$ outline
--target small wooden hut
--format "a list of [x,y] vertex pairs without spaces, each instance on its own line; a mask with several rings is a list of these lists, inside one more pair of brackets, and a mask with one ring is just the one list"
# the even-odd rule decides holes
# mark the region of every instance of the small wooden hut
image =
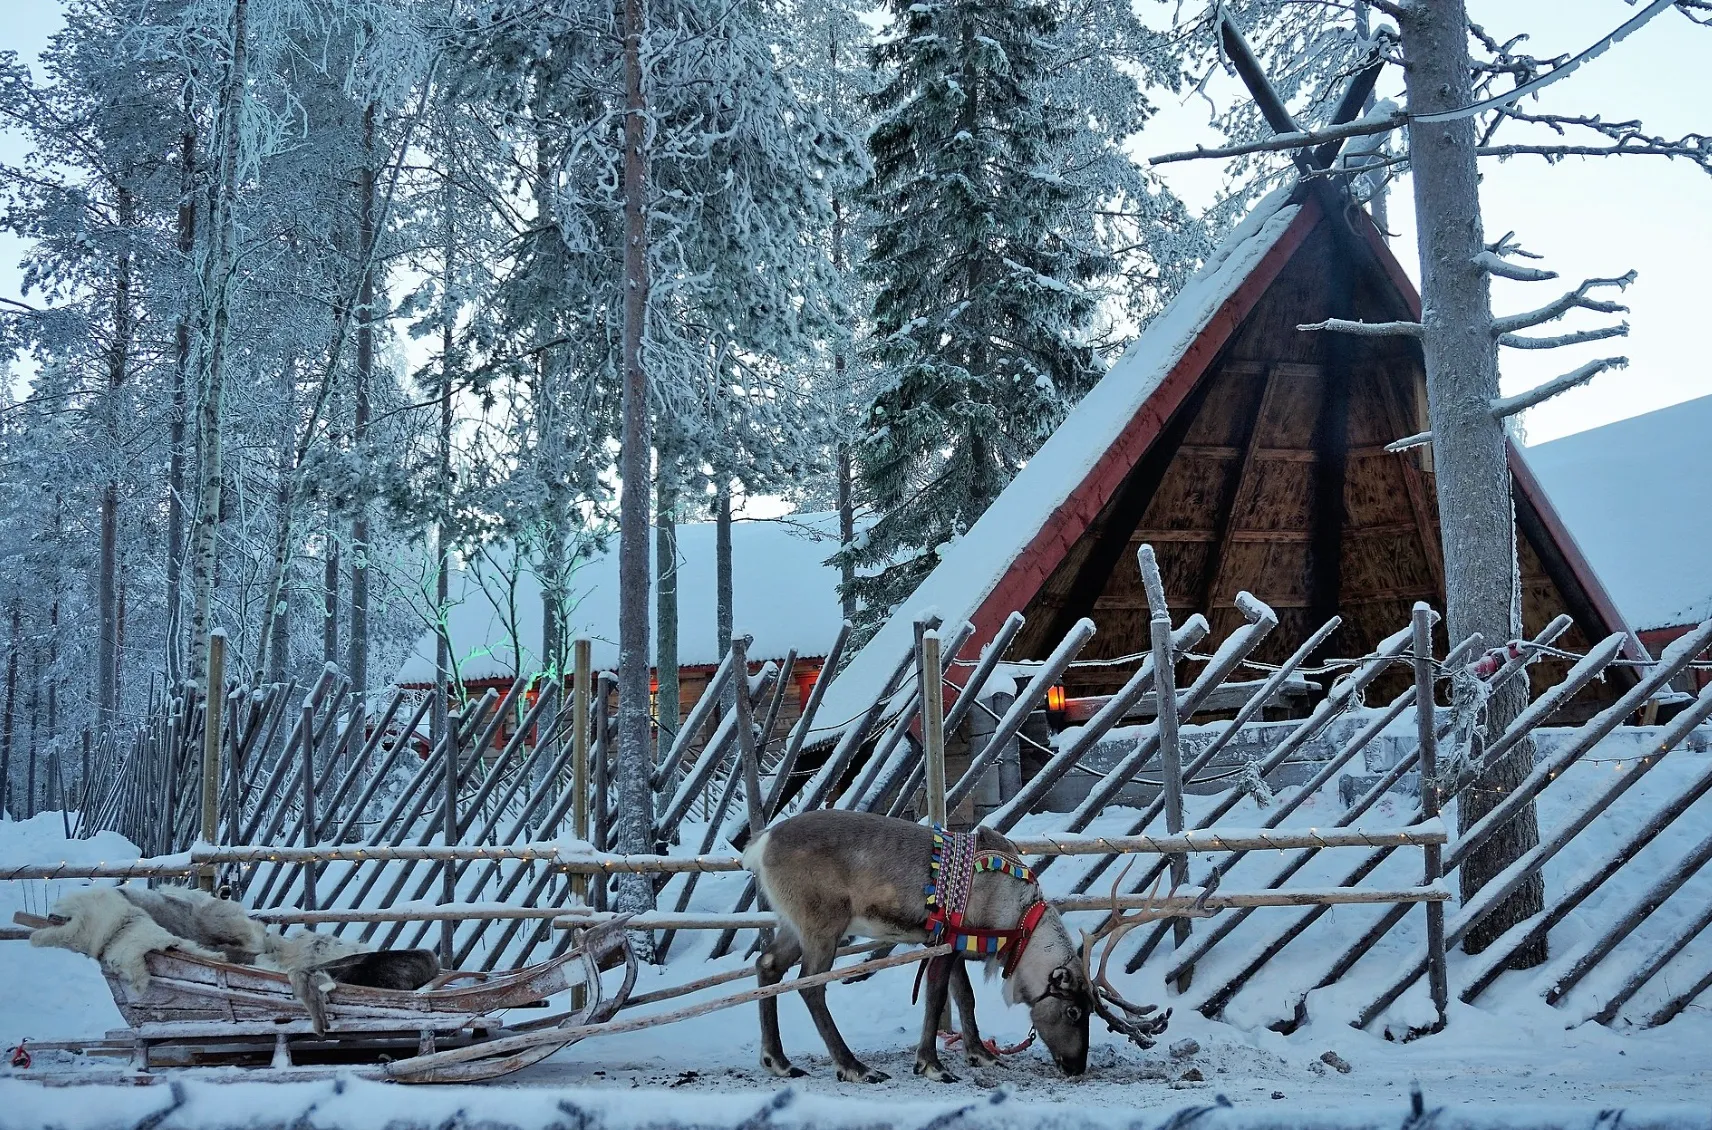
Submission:
[[[856,715],[912,643],[914,619],[930,608],[948,624],[974,623],[963,658],[974,659],[1014,609],[1028,617],[1009,657],[1042,659],[1080,617],[1090,617],[1098,629],[1083,658],[1122,657],[1148,648],[1148,609],[1134,552],[1142,542],[1155,546],[1175,622],[1201,611],[1220,639],[1241,622],[1233,597],[1245,589],[1278,611],[1280,624],[1256,658],[1280,659],[1335,613],[1343,619],[1324,654],[1359,657],[1406,624],[1414,601],[1445,608],[1441,542],[1430,447],[1389,454],[1384,445],[1426,429],[1424,364],[1416,339],[1306,332],[1298,327],[1330,317],[1376,321],[1419,319],[1419,296],[1365,212],[1306,182],[1265,200],[1092,390],[968,534],[945,550],[939,565],[829,688],[822,718]],[[1558,644],[1573,651],[1627,627],[1516,448],[1511,449],[1524,630],[1535,633],[1554,615],[1566,611],[1576,625]],[[1066,678],[1070,696],[1109,693],[1129,675],[1128,667],[1074,667]],[[1575,703],[1577,714],[1593,709],[1621,687],[1598,683]],[[1543,662],[1535,670],[1536,687],[1559,680],[1563,665]]]

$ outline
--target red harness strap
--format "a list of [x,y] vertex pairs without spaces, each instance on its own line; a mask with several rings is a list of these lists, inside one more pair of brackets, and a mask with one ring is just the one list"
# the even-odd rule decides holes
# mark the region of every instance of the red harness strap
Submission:
[[[928,915],[928,930],[931,935],[943,930],[940,940],[954,944],[957,937],[965,937],[983,941],[991,939],[999,942],[999,950],[1005,954],[1001,977],[1009,979],[1050,904],[1037,899],[1025,911],[1017,926],[1009,929],[976,928],[963,926],[960,915],[948,917],[941,908]],[[936,962],[957,960],[957,953],[919,963],[912,994],[912,1004],[917,1003],[921,984],[928,965]]]

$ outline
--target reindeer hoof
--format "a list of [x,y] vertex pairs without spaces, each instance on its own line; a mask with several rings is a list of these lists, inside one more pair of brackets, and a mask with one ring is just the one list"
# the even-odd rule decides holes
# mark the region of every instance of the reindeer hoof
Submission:
[[783,1078],[798,1078],[807,1076],[807,1071],[795,1066],[786,1060],[777,1060],[768,1056],[763,1056],[761,1062],[763,1067],[773,1075]]
[[839,1079],[844,1082],[876,1084],[888,1081],[890,1077],[888,1074],[872,1069],[858,1063],[846,1068],[840,1068],[838,1072]]
[[978,1052],[972,1048],[967,1055],[967,1060],[972,1067],[981,1068],[1004,1067],[1008,1066],[1002,1059],[981,1048]]
[[958,1077],[948,1071],[939,1062],[930,1062],[918,1061],[915,1065],[914,1070],[915,1074],[923,1076],[932,1081],[943,1083],[955,1083],[959,1081]]

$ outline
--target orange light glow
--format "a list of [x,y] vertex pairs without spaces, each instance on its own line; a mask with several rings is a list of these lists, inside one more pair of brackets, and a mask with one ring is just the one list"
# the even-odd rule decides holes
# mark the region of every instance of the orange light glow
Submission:
[[1048,688],[1046,698],[1048,710],[1052,712],[1061,712],[1065,709],[1066,701],[1066,695],[1065,688],[1059,684]]

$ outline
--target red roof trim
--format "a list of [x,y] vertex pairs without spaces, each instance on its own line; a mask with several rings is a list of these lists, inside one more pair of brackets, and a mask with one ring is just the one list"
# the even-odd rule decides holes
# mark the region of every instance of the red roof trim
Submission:
[[977,656],[1013,610],[1026,607],[1156,440],[1170,418],[1324,215],[1313,195],[1308,195],[1284,232],[1218,310],[1154,392],[1145,401],[1122,432],[1070,495],[1055,509],[970,618],[976,629],[961,653],[966,658]]

